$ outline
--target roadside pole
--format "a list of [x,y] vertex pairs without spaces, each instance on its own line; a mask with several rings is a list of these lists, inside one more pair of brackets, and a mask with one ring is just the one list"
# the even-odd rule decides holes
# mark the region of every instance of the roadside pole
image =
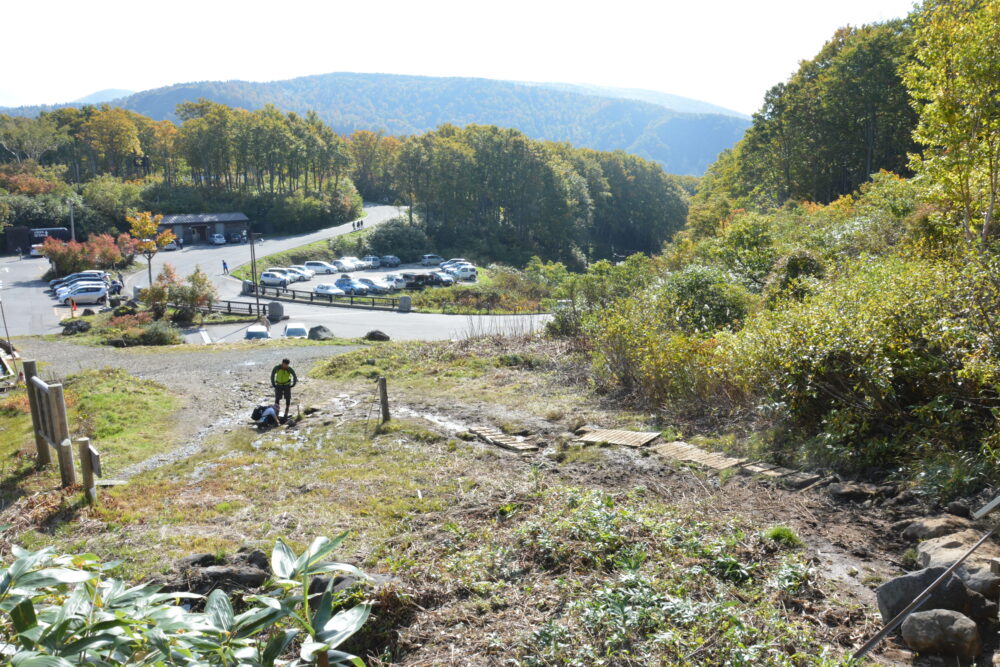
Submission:
[[[0,317],[3,323],[6,341],[10,350],[13,367],[13,371],[16,379],[18,376],[18,372],[16,358],[14,354],[14,349],[11,342],[8,328],[3,307],[3,299],[2,295],[3,285],[3,281],[0,281]],[[15,379],[15,385],[17,382]]]
[[248,241],[250,245],[251,259],[252,283],[254,287],[254,292],[256,304],[256,313],[259,317],[261,313],[259,295],[258,276],[256,267],[255,248],[255,239],[252,230],[252,225],[249,219],[247,225]]

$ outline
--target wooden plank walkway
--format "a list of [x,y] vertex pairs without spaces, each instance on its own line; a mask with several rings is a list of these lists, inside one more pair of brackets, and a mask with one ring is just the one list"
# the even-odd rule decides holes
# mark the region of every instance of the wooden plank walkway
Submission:
[[660,432],[640,432],[620,430],[604,429],[600,429],[588,432],[578,438],[578,440],[584,443],[597,444],[603,443],[616,444],[633,447],[641,447],[660,436]]
[[697,463],[716,470],[723,470],[744,464],[748,459],[730,457],[720,454],[706,451],[698,447],[679,441],[651,446],[650,450],[668,458]]
[[485,427],[477,427],[475,428],[470,428],[469,432],[490,444],[514,451],[521,452],[530,452],[538,450],[538,445],[520,440],[515,437],[507,435],[498,430]]

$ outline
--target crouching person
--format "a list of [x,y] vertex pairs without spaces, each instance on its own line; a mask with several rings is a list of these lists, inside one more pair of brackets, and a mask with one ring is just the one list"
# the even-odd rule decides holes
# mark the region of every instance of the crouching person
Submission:
[[276,403],[264,407],[256,417],[258,429],[263,429],[279,425],[279,415],[280,406]]

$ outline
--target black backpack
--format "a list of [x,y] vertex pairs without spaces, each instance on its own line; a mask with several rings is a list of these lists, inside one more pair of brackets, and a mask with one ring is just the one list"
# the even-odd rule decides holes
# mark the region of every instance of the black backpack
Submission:
[[251,417],[255,421],[259,420],[268,406],[259,405],[252,410]]

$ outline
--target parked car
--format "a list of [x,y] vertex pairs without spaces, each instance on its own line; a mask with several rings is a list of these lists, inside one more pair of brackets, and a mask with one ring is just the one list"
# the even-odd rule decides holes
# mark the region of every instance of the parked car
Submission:
[[470,265],[464,265],[466,266],[451,267],[447,272],[457,280],[463,280],[476,281],[478,276],[476,268]]
[[49,280],[49,286],[53,287],[83,276],[95,276],[102,278],[106,276],[106,272],[99,270],[87,270],[73,273],[58,279]]
[[247,241],[247,236],[245,231],[238,231],[229,233],[228,238],[229,243],[237,244],[239,243],[243,243]]
[[379,280],[375,280],[370,278],[359,278],[358,281],[365,285],[370,293],[379,294],[386,294],[392,291],[393,288],[386,283]]
[[299,322],[291,323],[286,324],[284,331],[284,336],[287,338],[308,338],[308,332],[304,324]]
[[387,284],[395,290],[400,290],[405,288],[405,282],[399,274],[386,274],[381,276],[381,280]]
[[103,285],[84,285],[65,294],[61,299],[65,305],[70,305],[71,300],[79,304],[87,304],[102,303],[106,301],[108,292],[107,287]]
[[401,261],[397,256],[393,255],[385,255],[380,258],[380,266],[389,267],[396,267],[400,265]]
[[316,274],[331,274],[339,271],[335,265],[324,261],[306,261],[303,267],[310,269]]
[[367,255],[362,259],[369,264],[371,268],[380,268],[382,264],[381,263],[381,257],[374,255]]
[[348,272],[354,270],[353,264],[349,262],[345,262],[342,260],[335,260],[330,263],[340,272]]
[[303,270],[293,266],[287,269],[288,274],[292,276],[297,281],[306,281],[310,280],[312,276],[311,273],[306,270]]
[[440,285],[445,286],[451,286],[455,284],[455,278],[446,272],[444,271],[435,271],[430,273],[438,280]]
[[411,290],[423,290],[426,286],[426,279],[425,275],[411,272],[405,272],[399,275],[404,282],[404,289]]
[[216,233],[211,235],[209,240],[210,244],[215,245],[226,245],[226,239],[224,235],[220,233]]
[[368,289],[365,284],[353,279],[349,276],[341,276],[335,283],[336,286],[341,289],[347,294],[354,295],[367,295]]
[[444,259],[437,255],[431,254],[426,254],[421,257],[420,264],[423,266],[437,266],[444,262]]
[[304,280],[304,275],[296,274],[289,269],[284,267],[271,267],[266,269],[267,272],[278,273],[285,277],[289,283],[296,282],[300,280]]
[[284,274],[268,270],[261,273],[260,281],[260,285],[287,288],[289,284],[289,278],[284,275]]
[[292,265],[290,268],[300,271],[306,274],[308,277],[310,279],[316,275],[315,271],[309,268],[304,265]]
[[332,296],[344,296],[346,292],[333,283],[320,283],[315,286],[313,291],[317,294],[322,294]]
[[52,289],[53,293],[58,293],[59,290],[73,287],[85,282],[106,283],[106,278],[102,276],[92,275],[86,275],[82,276],[78,276],[70,280],[55,285]]
[[245,340],[264,339],[270,339],[270,335],[268,329],[262,325],[250,325],[245,332]]
[[359,270],[361,267],[360,261],[356,258],[350,257],[342,257],[334,263],[338,263],[346,268],[342,269],[345,271],[352,271]]
[[106,283],[102,281],[83,280],[59,288],[55,292],[56,299],[62,301],[65,296],[83,287],[107,287]]
[[178,250],[179,247],[176,240],[172,240],[165,245],[161,249],[165,251],[173,251]]
[[458,264],[464,264],[469,263],[467,259],[461,258],[453,258],[439,264],[441,268],[446,268]]

